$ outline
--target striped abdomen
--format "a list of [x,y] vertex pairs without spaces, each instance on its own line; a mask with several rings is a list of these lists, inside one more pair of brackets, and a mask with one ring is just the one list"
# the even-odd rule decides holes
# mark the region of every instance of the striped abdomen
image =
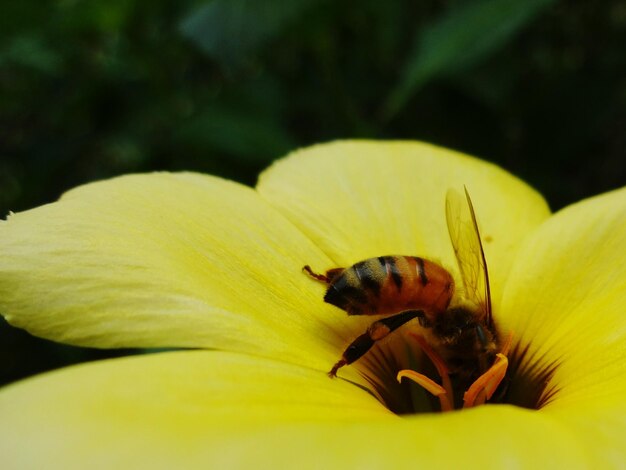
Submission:
[[350,315],[392,314],[411,309],[424,310],[428,313],[442,312],[448,307],[454,291],[454,282],[452,277],[445,269],[433,262],[421,258],[409,256],[385,256],[361,261],[344,270],[332,279],[323,300],[346,311]]

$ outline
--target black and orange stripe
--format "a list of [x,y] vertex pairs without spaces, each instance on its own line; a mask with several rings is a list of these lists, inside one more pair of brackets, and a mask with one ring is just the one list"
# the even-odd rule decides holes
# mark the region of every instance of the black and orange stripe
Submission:
[[330,281],[324,300],[346,311],[352,315],[391,314],[410,309],[422,309],[435,313],[446,309],[452,297],[454,285],[451,275],[444,269],[431,261],[422,258],[409,256],[382,256],[361,261],[344,270]]

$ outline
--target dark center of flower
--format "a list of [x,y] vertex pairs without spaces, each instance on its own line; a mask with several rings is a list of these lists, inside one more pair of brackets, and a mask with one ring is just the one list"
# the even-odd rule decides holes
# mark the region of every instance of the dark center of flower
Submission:
[[[468,383],[462,370],[448,368],[446,364],[421,336],[410,333],[406,335],[399,334],[386,344],[374,348],[358,365],[361,372],[371,385],[371,390],[389,409],[397,414],[408,414],[446,411],[486,404],[508,404],[531,409],[540,409],[556,397],[558,389],[550,383],[559,363],[546,364],[529,356],[529,347],[514,343],[494,357],[494,364],[488,369],[493,372]],[[494,379],[500,372],[504,376]]]

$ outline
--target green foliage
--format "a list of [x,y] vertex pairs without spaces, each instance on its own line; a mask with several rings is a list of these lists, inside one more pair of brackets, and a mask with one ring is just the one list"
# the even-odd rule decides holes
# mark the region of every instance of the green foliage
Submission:
[[304,15],[311,5],[322,2],[322,0],[215,0],[201,6],[185,17],[181,23],[181,32],[201,47],[206,54],[225,65],[239,65],[250,54],[267,44],[269,40],[278,36],[286,26]]
[[413,94],[422,86],[439,75],[454,73],[460,73],[504,46],[536,15],[549,6],[555,3],[555,0],[477,0],[452,9],[442,18],[435,21],[418,31],[417,45],[410,55],[400,82],[394,89],[386,104],[386,115],[390,116],[399,110]]

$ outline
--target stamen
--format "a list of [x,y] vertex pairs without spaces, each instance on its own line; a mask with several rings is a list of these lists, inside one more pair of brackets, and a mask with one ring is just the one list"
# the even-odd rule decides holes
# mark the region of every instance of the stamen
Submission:
[[468,408],[478,406],[483,404],[490,399],[497,389],[504,377],[508,367],[508,360],[507,355],[512,343],[513,332],[510,332],[507,337],[503,345],[500,353],[496,354],[496,358],[493,365],[471,385],[469,389],[465,392],[463,408]]
[[434,351],[422,336],[412,333],[410,333],[417,341],[421,349],[428,357],[435,366],[442,381],[442,386],[446,391],[451,403],[454,399],[452,384],[449,375],[449,370],[439,355],[439,354]]
[[[367,366],[365,377],[372,385],[380,399],[392,410],[399,414],[434,411],[431,396],[438,397],[441,412],[462,408],[470,408],[492,402],[518,404],[510,400],[514,374],[519,370],[518,345],[511,353],[512,347],[513,333],[506,334],[500,344],[500,351],[489,360],[490,351],[477,351],[477,364],[471,363],[469,367],[480,369],[476,374],[468,376],[469,371],[455,369],[454,375],[437,349],[429,344],[426,337],[409,331],[408,334],[414,341],[407,342],[405,354],[414,361],[405,362],[394,360],[402,354],[397,349],[390,354],[388,349],[377,345],[363,363]],[[401,380],[406,377],[429,394],[425,394],[415,387],[407,389]],[[432,378],[416,371],[433,370],[432,366],[425,364],[425,356],[430,360],[439,377],[433,372],[429,372]],[[394,375],[398,381],[393,385],[389,381]],[[506,386],[499,387],[507,376]],[[417,347],[421,349],[422,355],[418,354]]]
[[453,408],[454,398],[452,384],[449,375],[449,370],[437,352],[433,350],[423,337],[414,333],[410,333],[417,341],[421,349],[428,357],[435,366],[442,381],[442,385],[437,384],[432,380],[424,375],[411,370],[401,370],[396,377],[399,382],[403,377],[407,377],[440,399],[441,411],[451,411]]
[[463,408],[469,408],[483,404],[489,400],[498,387],[505,375],[508,365],[508,359],[503,353],[497,353],[495,362],[491,368],[477,379],[464,394],[464,401]]
[[[397,375],[398,383],[405,377],[413,381],[432,394],[440,399],[442,412],[454,409],[454,398],[452,385],[449,375],[449,370],[441,357],[427,342],[422,336],[410,333],[417,341],[422,350],[432,362],[441,377],[442,385],[438,384],[426,376],[413,370],[401,370]],[[507,355],[511,345],[513,335],[511,331],[504,342],[501,352],[496,354],[495,360],[492,366],[472,383],[468,390],[464,393],[463,402],[463,409],[481,405],[490,400],[504,378],[509,364]]]
[[438,397],[440,401],[442,411],[451,411],[453,407],[446,390],[443,387],[424,375],[412,370],[405,369],[398,372],[397,377],[398,382],[401,382],[402,378],[406,377],[422,387],[433,395]]

